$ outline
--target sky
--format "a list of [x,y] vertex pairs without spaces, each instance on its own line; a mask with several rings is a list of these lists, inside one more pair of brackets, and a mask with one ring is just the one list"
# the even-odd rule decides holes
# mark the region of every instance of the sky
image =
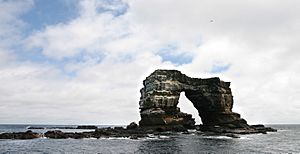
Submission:
[[[156,69],[176,69],[189,76],[200,78],[219,77],[225,81],[230,81],[234,100],[233,112],[237,112],[251,124],[263,123],[268,124],[277,124],[300,123],[300,70],[300,1],[290,0],[253,0],[249,1],[231,0],[188,0],[182,1],[166,0],[6,0],[0,0],[0,123],[53,124],[127,124],[140,119],[138,102],[140,97],[139,89],[143,86],[142,81]],[[192,113],[197,122],[201,121],[191,102],[182,93],[178,105],[184,113]]]

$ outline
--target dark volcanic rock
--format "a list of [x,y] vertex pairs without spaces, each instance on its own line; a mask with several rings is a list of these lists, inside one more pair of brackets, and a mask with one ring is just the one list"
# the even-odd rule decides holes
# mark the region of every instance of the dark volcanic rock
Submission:
[[82,126],[77,126],[76,130],[77,129],[96,129],[99,127],[92,125],[80,125]]
[[233,102],[233,98],[230,86],[230,82],[225,82],[216,77],[214,78],[203,79],[199,78],[192,78],[187,76],[176,70],[157,70],[146,78],[143,82],[144,87],[140,90],[141,94],[140,103],[139,101],[141,119],[139,123],[141,127],[148,128],[156,127],[159,129],[163,129],[175,126],[182,126],[186,128],[195,128],[195,122],[191,115],[181,112],[177,106],[179,98],[181,92],[185,92],[186,97],[191,101],[198,112],[203,124],[200,129],[203,131],[210,131],[220,133],[237,133],[242,134],[263,132],[264,127],[252,127],[248,125],[246,120],[242,119],[238,113],[232,112]]
[[39,127],[31,126],[26,129],[46,129],[43,127]]
[[250,126],[261,133],[272,132],[277,132],[277,130],[273,128],[269,127],[265,127],[265,126],[261,124],[259,125],[252,125]]
[[47,131],[45,134],[44,133],[45,137],[56,139],[65,139],[69,137],[63,132],[59,130],[54,130],[56,131]]
[[133,139],[148,137],[147,133],[149,133],[149,130],[145,130],[141,128],[137,127],[133,129],[124,129],[123,127],[119,127],[113,128],[107,127],[109,128],[98,128],[94,130],[96,131],[84,132],[64,132],[59,130],[49,131],[45,132],[47,133],[41,134],[35,133],[31,131],[30,130],[26,132],[8,133],[4,133],[0,134],[0,139],[30,139],[42,137],[42,136],[53,139],[63,139],[72,138],[76,139],[87,138],[100,138],[117,137],[121,137]]
[[65,126],[57,126],[53,127],[48,127],[45,129],[77,129],[77,127]]
[[138,128],[138,125],[134,122],[130,123],[126,128],[127,129],[134,129]]
[[54,139],[60,139],[73,138],[75,139],[88,138],[92,137],[93,132],[63,132],[59,130],[54,130],[56,131],[48,131],[43,135],[46,137]]
[[32,139],[41,137],[41,135],[37,133],[33,132],[30,130],[29,130],[25,132],[20,132],[8,133],[4,133],[0,134],[0,139]]
[[134,129],[130,128],[131,129],[121,129],[118,127],[114,128],[99,128],[94,131],[96,132],[93,132],[92,136],[96,138],[107,137],[118,137],[135,138],[139,138],[146,137],[148,136],[146,131],[145,130],[138,127]]

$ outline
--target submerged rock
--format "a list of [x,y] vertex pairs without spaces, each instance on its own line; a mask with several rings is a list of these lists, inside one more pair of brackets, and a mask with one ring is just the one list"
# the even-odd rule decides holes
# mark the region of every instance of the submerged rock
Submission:
[[26,129],[45,129],[45,127],[32,126],[30,126]]
[[233,138],[241,138],[237,135],[232,133],[226,133],[225,136]]
[[96,129],[99,127],[92,125],[79,125],[81,126],[77,126],[76,129]]
[[53,127],[48,127],[45,129],[77,129],[77,127],[65,126],[57,126]]

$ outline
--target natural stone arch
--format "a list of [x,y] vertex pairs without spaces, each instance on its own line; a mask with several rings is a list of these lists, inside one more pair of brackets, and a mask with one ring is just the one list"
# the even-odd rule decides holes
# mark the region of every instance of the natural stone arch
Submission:
[[140,126],[168,126],[181,125],[188,128],[194,127],[195,122],[191,115],[181,112],[177,106],[180,94],[180,93],[184,91],[186,96],[193,104],[198,111],[204,126],[214,126],[218,125],[220,126],[243,127],[248,127],[248,126],[245,120],[240,118],[240,114],[232,112],[233,98],[230,87],[230,82],[226,82],[222,81],[218,78],[210,78],[206,79],[194,78],[189,77],[179,71],[173,70],[157,70],[146,78],[143,82],[144,87],[140,90],[141,94],[140,103],[139,101],[141,119]]

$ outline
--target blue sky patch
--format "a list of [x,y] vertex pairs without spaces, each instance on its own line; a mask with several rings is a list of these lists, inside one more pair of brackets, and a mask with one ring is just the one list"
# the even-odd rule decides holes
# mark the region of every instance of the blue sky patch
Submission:
[[78,0],[35,0],[32,9],[23,15],[21,17],[24,22],[28,24],[27,34],[28,34],[34,30],[40,30],[44,28],[49,25],[52,25],[60,23],[64,23],[68,22],[73,19],[79,15],[78,6]]
[[224,65],[220,65],[214,64],[211,70],[210,69],[210,73],[219,73],[227,71],[230,67],[232,65],[228,64]]
[[179,48],[177,44],[170,44],[160,49],[159,53],[158,53],[161,57],[163,61],[169,61],[177,66],[179,65],[188,64],[186,63],[191,63],[193,59],[193,56],[184,52],[178,53],[176,50]]
[[59,70],[65,75],[71,77],[76,77],[77,73],[73,71],[66,71],[65,68],[66,65],[72,63],[77,63],[75,64],[82,63],[87,63],[90,65],[101,63],[102,61],[105,57],[105,55],[101,53],[88,53],[83,50],[78,54],[75,55],[71,57],[65,57],[62,59],[54,59],[43,54],[41,48],[34,48],[29,51],[24,50],[20,50],[22,49],[16,47],[15,50],[15,54],[17,55],[18,61],[23,62],[32,62],[38,64],[45,64],[50,65],[57,68]]

